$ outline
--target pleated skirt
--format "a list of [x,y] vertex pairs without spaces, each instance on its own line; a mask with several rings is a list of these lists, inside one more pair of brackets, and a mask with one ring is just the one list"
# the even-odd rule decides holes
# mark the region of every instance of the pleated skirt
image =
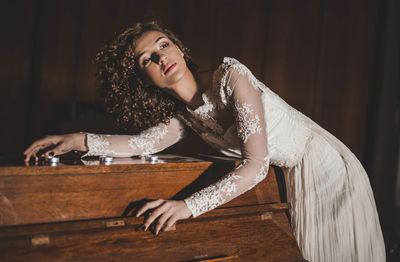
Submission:
[[288,201],[292,207],[290,211],[293,232],[304,258],[314,262],[353,262],[357,261],[364,262],[375,262],[386,261],[384,242],[372,190],[367,174],[359,161],[351,151],[341,142],[327,131],[316,125],[312,132],[313,136],[306,148],[302,160],[295,166],[284,170]]

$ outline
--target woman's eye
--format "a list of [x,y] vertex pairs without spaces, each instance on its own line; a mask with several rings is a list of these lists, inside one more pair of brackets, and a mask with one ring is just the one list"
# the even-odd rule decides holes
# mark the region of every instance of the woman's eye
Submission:
[[169,46],[169,44],[170,43],[166,42],[161,45],[161,49],[163,49]]
[[148,58],[143,60],[143,64],[144,66],[148,64],[151,60],[152,59]]

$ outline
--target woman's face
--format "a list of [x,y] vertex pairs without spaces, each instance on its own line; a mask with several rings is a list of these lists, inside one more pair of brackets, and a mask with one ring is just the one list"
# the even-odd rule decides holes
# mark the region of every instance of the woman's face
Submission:
[[188,69],[185,61],[183,52],[163,33],[156,31],[148,31],[141,36],[135,43],[136,47],[134,51],[135,55],[135,61],[138,63],[139,67],[145,78],[153,84],[161,88],[170,88],[176,85],[183,77]]

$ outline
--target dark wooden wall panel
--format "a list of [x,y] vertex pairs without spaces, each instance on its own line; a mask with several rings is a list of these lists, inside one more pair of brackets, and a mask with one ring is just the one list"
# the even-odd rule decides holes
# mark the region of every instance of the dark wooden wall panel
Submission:
[[257,78],[261,76],[261,67],[263,59],[263,47],[265,43],[265,35],[266,37],[265,27],[266,1],[258,0],[254,0],[249,2],[241,1],[220,0],[219,2],[217,22],[216,21],[217,36],[215,48],[216,48],[213,67],[217,67],[222,61],[223,57],[233,57],[250,68]]
[[263,80],[269,87],[277,93],[291,105],[308,116],[312,115],[314,92],[315,88],[316,64],[318,53],[319,21],[320,15],[320,1],[316,0],[310,1],[293,1],[271,1],[268,8],[269,9],[266,26],[267,40],[263,48],[265,53],[263,71]]
[[[177,25],[177,32],[181,37],[183,42],[191,51],[193,60],[199,67],[199,71],[205,71],[213,69],[215,55],[216,29],[216,22],[218,10],[218,1],[213,1],[181,0],[178,4],[181,8],[181,12],[179,12],[178,17],[179,21]],[[193,19],[193,17],[198,17],[198,19]]]
[[0,155],[22,155],[21,149],[24,147],[24,138],[26,133],[28,103],[30,79],[32,78],[32,49],[34,48],[35,26],[37,7],[36,2],[27,0],[25,1],[10,1],[2,5],[1,10],[1,27],[3,30],[4,36],[1,41],[0,84],[1,93],[0,98],[0,112],[1,126],[0,130],[1,144],[1,151]]
[[[374,32],[376,0],[332,1],[315,0],[305,1],[268,1],[256,0],[245,2],[239,0],[197,1],[172,0],[168,1],[131,1],[127,0],[113,1],[102,0],[66,1],[21,1],[9,5],[6,19],[10,25],[7,30],[7,35],[16,42],[7,47],[11,50],[3,61],[13,60],[14,69],[3,65],[2,78],[4,83],[1,88],[5,91],[11,90],[12,99],[6,99],[2,106],[5,113],[8,107],[12,113],[3,115],[11,124],[10,130],[2,130],[7,141],[1,150],[2,154],[15,154],[22,151],[33,139],[48,133],[61,132],[72,129],[65,128],[68,124],[59,125],[60,119],[67,121],[75,103],[98,103],[100,99],[95,83],[95,66],[91,62],[97,50],[118,31],[135,22],[157,18],[162,24],[174,30],[192,51],[194,60],[200,65],[200,70],[214,69],[225,56],[235,57],[251,69],[253,73],[290,104],[314,119],[344,142],[361,158],[364,145],[364,130],[365,124]],[[85,123],[74,129],[86,130]],[[84,122],[89,126],[93,119],[89,118]],[[26,137],[22,143],[20,137]]]
[[376,17],[376,1],[372,0],[364,1],[358,0],[350,1],[343,0],[339,1],[327,1],[324,10],[324,18],[322,22],[322,31],[320,51],[320,58],[318,72],[317,93],[314,119],[341,140],[362,160],[362,156],[367,113],[367,106],[370,84],[374,29]]
[[79,36],[79,28],[80,8],[79,1],[41,1],[39,22],[40,28],[36,37],[36,43],[37,47],[35,51],[36,60],[34,66],[39,75],[37,81],[33,81],[35,96],[30,97],[32,104],[30,117],[31,121],[29,127],[33,134],[31,140],[38,136],[43,136],[49,133],[55,133],[57,130],[57,119],[63,119],[61,107],[69,102],[74,101],[75,97],[76,68],[77,64],[77,43]]
[[81,42],[79,46],[79,58],[77,66],[76,100],[81,101],[99,101],[100,99],[95,83],[95,66],[92,61],[98,49],[102,47],[114,34],[115,32],[119,32],[123,28],[125,20],[126,2],[122,1],[94,0],[86,0],[84,6],[82,26],[80,34]]
[[77,48],[79,37],[79,25],[81,10],[80,1],[76,0],[74,1],[43,1],[43,12],[41,18],[43,20],[42,50],[40,92],[41,94],[40,98],[42,103],[46,103],[46,101],[73,100],[75,95],[75,78],[77,61]]
[[154,19],[158,21],[162,25],[176,32],[176,27],[175,20],[179,10],[181,10],[176,0],[168,1],[159,1],[155,0],[143,1],[137,0],[133,1],[127,0],[127,5],[125,15],[126,25],[132,25],[138,22],[148,21]]

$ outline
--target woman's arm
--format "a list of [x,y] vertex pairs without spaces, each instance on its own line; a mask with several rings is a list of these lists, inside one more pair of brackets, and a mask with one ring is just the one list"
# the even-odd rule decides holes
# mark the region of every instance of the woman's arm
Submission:
[[54,136],[48,136],[42,139],[37,140],[28,148],[23,152],[26,156],[25,161],[29,161],[32,156],[38,162],[37,152],[43,150],[50,146],[56,146],[52,149],[47,151],[42,155],[57,155],[67,153],[73,150],[88,151],[84,156],[101,155],[106,155],[119,157],[149,154],[159,152],[177,142],[183,137],[184,128],[180,121],[173,117],[168,124],[161,123],[144,131],[137,135],[103,135],[87,133],[78,133]]
[[88,133],[86,138],[88,150],[89,150],[85,156],[98,155],[106,155],[110,156],[123,157],[156,153],[178,142],[183,136],[184,128],[180,121],[173,117],[168,124],[161,123],[144,131],[137,135],[132,136],[130,135],[101,135]]
[[41,155],[57,155],[67,153],[73,150],[84,151],[88,151],[85,142],[85,134],[81,133],[74,133],[72,134],[59,135],[51,136],[47,136],[32,143],[24,152],[25,158],[25,162],[29,162],[30,158],[34,158],[37,163],[39,159],[37,153],[42,150],[45,150],[51,146],[54,146],[54,148],[48,150]]
[[267,143],[266,125],[264,115],[264,109],[261,97],[261,91],[255,87],[250,80],[251,72],[246,68],[231,68],[228,73],[226,85],[228,98],[235,114],[237,131],[241,144],[242,161],[240,165],[217,182],[197,192],[184,200],[194,217],[198,216],[219,206],[227,202],[249,190],[267,176],[269,165],[269,159]]
[[150,209],[154,209],[151,214],[146,220],[144,224],[146,230],[157,218],[156,234],[163,228],[167,228],[174,224],[177,220],[188,218],[191,214],[195,217],[213,209],[227,202],[249,190],[266,177],[269,166],[269,158],[267,146],[267,142],[266,125],[264,117],[264,109],[261,97],[261,91],[255,87],[249,71],[241,68],[232,68],[228,73],[228,77],[226,85],[229,89],[227,92],[229,100],[234,110],[237,130],[241,143],[242,160],[240,165],[215,183],[195,193],[183,201],[167,200],[160,199],[155,201],[149,202],[140,209],[137,213],[137,217]]

